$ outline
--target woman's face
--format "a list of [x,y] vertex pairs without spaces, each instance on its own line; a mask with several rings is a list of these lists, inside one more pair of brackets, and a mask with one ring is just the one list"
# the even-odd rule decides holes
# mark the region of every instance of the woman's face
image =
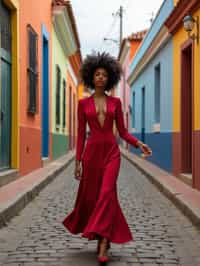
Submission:
[[97,68],[94,73],[93,82],[94,82],[94,86],[97,87],[101,87],[105,88],[108,81],[108,75],[107,71],[103,68]]

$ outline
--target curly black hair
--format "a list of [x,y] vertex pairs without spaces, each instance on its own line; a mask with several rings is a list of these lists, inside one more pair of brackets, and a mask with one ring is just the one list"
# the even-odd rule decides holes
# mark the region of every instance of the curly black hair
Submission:
[[87,55],[83,62],[81,67],[80,70],[80,74],[82,81],[86,87],[89,87],[90,89],[94,89],[93,79],[94,73],[97,68],[103,68],[107,71],[108,75],[108,81],[106,86],[105,89],[107,91],[111,90],[119,81],[121,77],[122,71],[122,69],[120,63],[112,56],[108,53],[104,52],[102,53],[95,53],[95,52],[90,55]]

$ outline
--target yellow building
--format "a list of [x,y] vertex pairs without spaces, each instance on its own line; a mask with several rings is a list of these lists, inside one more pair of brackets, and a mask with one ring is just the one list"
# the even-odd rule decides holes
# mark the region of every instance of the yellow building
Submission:
[[199,29],[200,7],[200,0],[180,0],[175,2],[176,5],[172,13],[166,22],[166,25],[172,35],[173,47],[173,130],[173,170],[174,174],[180,176],[194,188],[200,190],[200,107],[200,42]]
[[19,95],[19,0],[0,0],[0,29],[1,27],[0,36],[0,102],[0,170],[16,169],[20,168],[19,167],[19,107],[18,103]]

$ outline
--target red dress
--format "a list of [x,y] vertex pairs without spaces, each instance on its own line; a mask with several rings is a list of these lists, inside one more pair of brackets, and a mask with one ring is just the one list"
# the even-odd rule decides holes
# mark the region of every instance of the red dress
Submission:
[[[78,131],[76,151],[76,159],[81,160],[82,166],[82,178],[80,182],[74,208],[72,212],[63,220],[63,224],[72,234],[82,233],[82,237],[86,237],[90,240],[96,239],[99,235],[107,238],[110,242],[117,243],[124,243],[133,240],[132,235],[125,218],[120,207],[117,195],[117,179],[120,167],[120,150],[115,136],[113,133],[113,120],[116,119],[116,124],[120,137],[137,148],[137,138],[130,135],[124,125],[123,113],[120,98],[106,95],[106,114],[103,126],[99,122],[93,95],[89,97],[84,99],[80,99],[78,103]],[[87,121],[90,129],[90,133],[85,146],[86,132],[86,123]]]

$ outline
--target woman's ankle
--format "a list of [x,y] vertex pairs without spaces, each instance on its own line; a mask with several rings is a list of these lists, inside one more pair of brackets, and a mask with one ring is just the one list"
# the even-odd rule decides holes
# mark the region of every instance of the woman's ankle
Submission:
[[108,240],[106,238],[102,238],[100,242],[99,256],[106,256],[107,254],[107,246]]

